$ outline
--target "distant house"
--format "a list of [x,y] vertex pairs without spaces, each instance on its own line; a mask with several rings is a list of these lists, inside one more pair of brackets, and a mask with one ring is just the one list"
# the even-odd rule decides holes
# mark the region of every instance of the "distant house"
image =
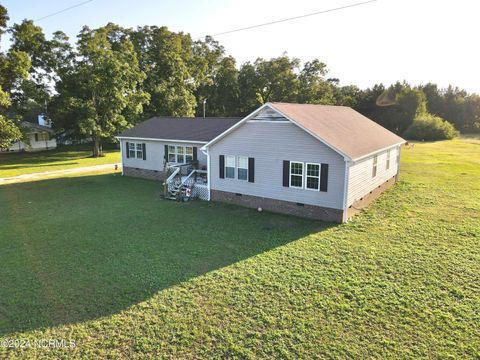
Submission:
[[153,118],[125,132],[118,137],[121,143],[123,170],[124,175],[164,179],[168,188],[167,198],[196,197],[208,200],[232,203],[244,206],[328,221],[344,222],[378,196],[381,192],[395,183],[399,172],[399,160],[401,147],[406,141],[348,107],[278,103],[267,103],[243,119]]
[[28,141],[21,141],[15,142],[8,150],[2,150],[5,152],[32,151],[40,151],[54,149],[57,147],[56,139],[53,137],[54,131],[48,126],[46,126],[28,122],[22,122],[22,126],[28,129]]

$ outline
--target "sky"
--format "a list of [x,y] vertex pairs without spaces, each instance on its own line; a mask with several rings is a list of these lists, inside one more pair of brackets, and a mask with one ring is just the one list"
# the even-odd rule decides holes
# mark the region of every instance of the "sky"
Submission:
[[[225,47],[226,54],[234,56],[239,64],[261,57],[267,59],[279,56],[286,52],[289,56],[298,58],[303,62],[317,58],[328,65],[329,72],[328,77],[340,78],[340,85],[356,85],[364,89],[380,82],[388,85],[398,80],[405,80],[414,85],[433,82],[444,88],[450,84],[480,94],[480,20],[480,0],[378,0],[364,5],[273,25],[214,37]],[[240,1],[226,0],[134,0],[93,0],[82,6],[36,22],[49,37],[55,30],[63,30],[75,43],[77,34],[84,24],[94,28],[113,22],[128,28],[144,25],[168,26],[169,30],[190,33],[194,39],[234,29],[353,4],[363,0],[244,0]],[[3,0],[2,4],[8,9],[11,24],[26,18],[35,20],[81,2],[83,0]],[[8,39],[4,38],[1,44],[3,50],[9,45]]]

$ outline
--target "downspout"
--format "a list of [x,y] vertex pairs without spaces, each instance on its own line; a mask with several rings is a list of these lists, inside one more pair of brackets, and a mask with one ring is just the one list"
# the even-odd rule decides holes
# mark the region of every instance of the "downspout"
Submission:
[[124,176],[124,168],[123,164],[124,166],[123,153],[123,146],[121,138],[119,141],[120,147],[121,160],[122,172],[122,176]]
[[211,199],[211,166],[209,148],[206,148],[204,151],[202,147],[201,151],[205,154],[207,155],[207,193],[208,191],[207,201],[210,201]]
[[348,191],[349,169],[350,165],[348,160],[346,158],[345,161],[345,170],[344,183],[343,204],[343,221],[344,223],[348,221],[348,213],[347,215],[348,209],[347,203],[348,201]]

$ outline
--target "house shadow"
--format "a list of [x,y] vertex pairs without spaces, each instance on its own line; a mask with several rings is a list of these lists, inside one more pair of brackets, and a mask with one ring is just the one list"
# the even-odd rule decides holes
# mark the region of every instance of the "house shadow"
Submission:
[[0,186],[0,259],[2,280],[0,284],[0,336],[28,330],[84,321],[113,314],[152,297],[155,293],[193,278],[284,245],[315,232],[322,231],[336,225],[226,205],[196,201],[180,203],[160,199],[161,188],[158,182],[124,177],[114,174],[56,179]]

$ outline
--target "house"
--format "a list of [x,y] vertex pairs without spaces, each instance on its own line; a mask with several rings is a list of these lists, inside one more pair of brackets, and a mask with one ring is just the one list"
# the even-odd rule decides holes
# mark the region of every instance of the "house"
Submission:
[[15,142],[9,149],[3,150],[4,152],[35,151],[40,151],[54,149],[57,147],[56,139],[53,136],[54,130],[47,126],[33,123],[24,121],[26,122],[22,122],[22,126],[27,129],[27,134],[28,140]]
[[[165,179],[170,194],[177,195],[182,192],[208,200],[224,202],[327,221],[344,222],[376,198],[381,192],[394,184],[398,177],[400,153],[404,140],[376,123],[348,107],[305,104],[267,103],[243,119],[215,119],[155,118],[138,125],[119,136],[125,175],[152,177]],[[199,164],[182,175],[180,168],[196,160]],[[147,175],[145,171],[158,171],[156,176]],[[202,178],[201,167],[206,174]]]

